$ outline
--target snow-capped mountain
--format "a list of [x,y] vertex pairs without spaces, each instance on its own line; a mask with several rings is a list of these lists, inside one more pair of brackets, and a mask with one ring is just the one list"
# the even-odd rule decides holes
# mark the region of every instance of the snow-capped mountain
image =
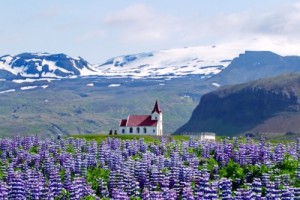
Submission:
[[98,76],[110,78],[116,77],[145,78],[171,78],[197,75],[203,78],[207,78],[219,73],[229,65],[232,59],[238,55],[238,54],[227,47],[221,46],[202,46],[198,47],[192,47],[155,51],[147,53],[142,53],[115,57],[100,65],[91,65],[85,60],[79,57],[75,58],[62,54],[34,53],[22,53],[14,56],[8,55],[0,57],[0,79],[12,80],[19,79],[32,79],[37,80],[53,78],[59,79],[62,78],[72,78],[82,76]]
[[33,53],[24,53],[13,56],[7,55],[0,57],[0,78],[8,79],[21,78],[32,78],[36,79],[43,78],[61,78],[93,75],[97,75],[99,72],[95,69],[85,60],[79,57],[75,58],[70,57],[64,54]]
[[237,55],[233,53],[228,54],[229,50],[224,55],[224,49],[214,46],[202,46],[200,47],[194,47],[164,50],[157,51],[146,53],[135,54],[116,57],[108,60],[97,68],[103,76],[109,76],[132,77],[136,78],[151,77],[179,77],[191,75],[199,75],[203,77],[209,77],[218,73],[230,64],[231,60]]

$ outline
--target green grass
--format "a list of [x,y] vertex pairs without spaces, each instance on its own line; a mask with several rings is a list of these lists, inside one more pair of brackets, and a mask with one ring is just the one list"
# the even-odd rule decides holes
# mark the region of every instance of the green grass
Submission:
[[[266,142],[269,142],[273,144],[281,143],[286,144],[292,142],[296,142],[297,138],[299,138],[300,137],[300,133],[294,133],[290,134],[284,133],[273,133],[269,132],[271,133],[252,133],[253,135],[252,139],[256,141],[259,141],[261,137],[265,138]],[[246,138],[245,137],[244,138],[245,134],[240,134],[235,136],[238,136],[236,137],[242,136],[242,142],[245,142]]]
[[86,134],[82,135],[72,135],[69,137],[78,138],[83,138],[89,141],[92,140],[96,140],[94,141],[100,142],[108,138],[117,138],[123,140],[132,140],[137,139],[144,138],[144,141],[148,143],[151,142],[159,142],[159,139],[149,135],[113,135],[95,134]]
[[[108,138],[117,138],[123,140],[131,140],[143,138],[146,143],[155,142],[160,142],[160,138],[159,136],[143,135],[117,135],[99,134],[83,134],[79,135],[71,135],[68,137],[79,138],[83,138],[89,141],[92,140],[94,140],[98,142],[102,142],[104,140]],[[187,135],[169,135],[165,137],[170,137],[170,140],[173,141],[179,141],[183,140],[185,141],[189,140],[190,137]]]
[[186,140],[184,141],[189,140],[190,137],[187,135],[172,135],[171,138],[173,140]]
[[108,181],[110,172],[111,171],[100,168],[90,168],[89,170],[88,168],[87,175],[87,180],[91,185],[93,190],[97,191],[98,186],[98,182],[97,182],[99,178],[101,178],[106,182]]
[[37,146],[32,146],[29,150],[30,155],[31,154],[35,154],[38,153],[38,149],[39,150]]

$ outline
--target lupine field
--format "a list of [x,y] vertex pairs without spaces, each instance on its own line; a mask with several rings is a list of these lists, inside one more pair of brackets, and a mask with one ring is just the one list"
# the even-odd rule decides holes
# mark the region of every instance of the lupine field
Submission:
[[116,138],[108,138],[99,142],[73,138],[59,139],[48,139],[44,140],[37,137],[17,137],[13,139],[0,139],[1,158],[0,181],[0,199],[75,199],[121,199],[166,199],[170,200],[181,199],[185,200],[202,199],[234,199],[238,200],[247,199],[283,199],[300,199],[300,166],[298,161],[300,154],[300,141],[292,143],[270,143],[262,139],[258,141],[243,138],[227,139],[215,142],[200,141],[195,139],[167,142],[163,139],[155,141],[146,141],[142,138],[131,140],[123,140]]

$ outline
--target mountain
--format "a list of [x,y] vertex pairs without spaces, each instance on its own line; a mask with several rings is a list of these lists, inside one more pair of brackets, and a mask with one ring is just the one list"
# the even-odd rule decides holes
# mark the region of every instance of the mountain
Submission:
[[287,73],[296,72],[300,72],[300,56],[281,56],[275,53],[268,51],[244,51],[246,52],[239,55],[239,56],[233,59],[226,69],[216,75],[217,76],[212,77],[210,81],[215,82],[221,85],[225,85],[243,83],[249,81],[256,80],[262,78],[272,77]]
[[46,78],[61,78],[81,76],[94,75],[98,72],[85,60],[81,58],[73,58],[63,54],[34,53],[23,53],[13,56],[7,55],[0,57],[0,79],[14,79],[31,78],[35,79]]
[[246,51],[238,55],[234,50],[227,49],[223,47],[213,46],[211,47],[194,47],[156,51],[152,52],[128,55],[116,57],[109,60],[97,67],[100,72],[101,76],[112,77],[154,78],[157,77],[172,78],[181,77],[198,76],[217,87],[226,85],[242,83],[249,81],[280,75],[285,73],[300,72],[300,56],[282,56],[270,51]]
[[32,53],[22,53],[14,56],[6,55],[0,57],[0,79],[4,79],[9,80],[30,78],[35,80],[49,78],[72,78],[80,76],[99,76],[105,78],[162,78],[166,79],[196,76],[206,80],[215,86],[241,83],[261,78],[270,77],[290,72],[300,72],[300,56],[281,56],[269,51],[246,51],[238,56],[232,51],[216,46],[210,47],[194,47],[163,50],[115,57],[108,60],[104,63],[100,65],[93,65],[89,63],[81,57],[73,58],[64,54]]
[[183,48],[164,50],[121,56],[109,59],[97,68],[102,76],[107,76],[130,77],[137,78],[170,77],[170,78],[196,75],[204,78],[208,78],[220,72],[230,64],[231,60],[236,54],[230,52],[230,54],[224,53],[222,49],[215,46],[210,47],[195,47]]
[[34,79],[53,78],[73,78],[76,76],[89,76],[94,75],[109,78],[166,78],[166,79],[179,77],[194,76],[198,76],[202,78],[208,78],[220,72],[230,64],[232,58],[236,55],[232,52],[222,53],[224,49],[213,46],[211,47],[194,47],[174,49],[156,51],[115,57],[108,60],[104,63],[99,65],[92,65],[82,58],[73,58],[64,54],[34,53],[22,53],[14,56],[10,55],[5,55],[0,58],[0,79],[6,79],[6,80],[30,78]]
[[0,79],[4,79],[8,80],[29,78],[34,80],[50,78],[71,78],[83,76],[97,76],[105,78],[141,78],[148,79],[163,78],[165,79],[187,77],[198,77],[206,80],[217,87],[224,85],[241,83],[262,78],[274,76],[289,72],[300,72],[300,56],[281,56],[272,52],[266,51],[247,51],[236,57],[235,52],[223,47],[213,46],[207,47],[194,47],[163,50],[115,57],[108,60],[104,63],[99,65],[93,65],[89,63],[81,57],[73,58],[64,54],[32,53],[22,53],[14,56],[8,55],[0,56]]
[[[25,53],[14,56],[7,55],[0,57],[0,102],[1,106],[0,119],[1,123],[0,134],[8,136],[12,133],[29,134],[58,134],[91,133],[107,132],[117,127],[120,119],[126,117],[130,114],[143,114],[148,113],[156,99],[161,103],[164,114],[164,126],[165,134],[169,134],[174,132],[188,121],[193,111],[197,106],[202,95],[215,90],[222,86],[275,75],[287,72],[299,71],[299,56],[281,56],[271,52],[259,51],[248,51],[239,55],[230,49],[219,46],[210,46],[208,47],[194,47],[156,51],[112,58],[101,66],[90,64],[82,58],[73,58],[64,54],[30,53]],[[235,134],[238,130],[231,129]]]
[[225,86],[202,96],[199,104],[194,111],[189,121],[175,132],[177,133],[192,132],[215,132],[220,135],[233,135],[247,132],[270,133],[300,132],[300,74],[288,74],[272,78],[262,79],[232,86]]

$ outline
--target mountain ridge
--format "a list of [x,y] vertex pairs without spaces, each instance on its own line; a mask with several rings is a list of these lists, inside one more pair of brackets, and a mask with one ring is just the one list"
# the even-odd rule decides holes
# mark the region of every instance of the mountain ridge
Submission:
[[266,77],[275,76],[284,73],[300,71],[300,56],[281,56],[270,51],[246,51],[237,56],[232,52],[224,53],[223,48],[213,47],[190,47],[184,48],[146,52],[115,57],[108,60],[102,64],[95,65],[90,63],[81,57],[74,58],[62,53],[55,54],[43,53],[22,53],[14,56],[6,55],[0,57],[0,79],[6,79],[8,80],[30,78],[34,79],[45,78],[74,78],[82,76],[96,76],[106,78],[165,79],[195,76],[205,79],[220,86],[224,85],[240,83]]
[[[208,78],[222,71],[228,65],[235,54],[231,53],[228,58],[228,54],[222,55],[217,54],[213,55],[212,53],[222,51],[215,47],[210,47],[207,49],[203,47],[189,47],[176,49],[162,50],[114,57],[101,64],[91,64],[80,57],[74,58],[62,53],[57,54],[41,53],[22,53],[15,55],[5,55],[0,57],[0,78],[38,78],[43,77],[66,78],[74,76],[98,76],[108,78],[172,78],[190,76],[200,76],[203,78]],[[50,74],[46,65],[51,66],[52,70]]]

